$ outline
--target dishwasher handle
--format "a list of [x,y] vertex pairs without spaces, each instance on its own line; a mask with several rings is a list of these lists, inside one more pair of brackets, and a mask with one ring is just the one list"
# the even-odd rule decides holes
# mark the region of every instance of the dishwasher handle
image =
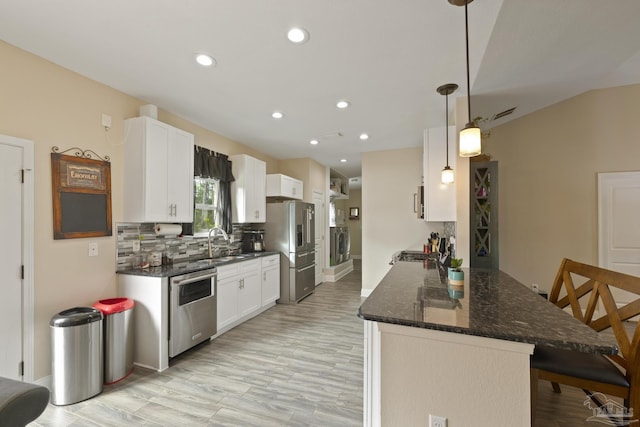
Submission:
[[181,280],[177,280],[172,283],[173,285],[178,286],[186,285],[187,284],[192,283],[211,278],[215,278],[217,276],[217,272],[206,274],[200,276],[190,277]]

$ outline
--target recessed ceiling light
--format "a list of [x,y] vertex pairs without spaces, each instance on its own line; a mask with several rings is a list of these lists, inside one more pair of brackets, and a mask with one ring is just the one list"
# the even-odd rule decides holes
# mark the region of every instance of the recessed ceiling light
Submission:
[[347,159],[341,159],[340,162],[345,163],[347,162]]
[[278,111],[274,111],[272,114],[272,117],[275,119],[280,119],[284,117],[284,114],[282,112]]
[[363,134],[360,134],[359,138],[362,140],[367,140],[369,137],[369,135],[365,133],[361,133]]
[[215,64],[215,60],[210,56],[205,54],[197,54],[195,59],[197,63],[201,65],[206,67],[211,66]]
[[320,142],[318,140],[314,139],[312,140],[310,140],[310,144],[312,145],[316,145]]
[[345,100],[341,100],[336,103],[336,107],[340,109],[344,109],[350,106],[350,102]]
[[287,33],[287,37],[290,42],[298,44],[306,42],[309,38],[309,34],[307,30],[297,27],[295,27],[290,29]]

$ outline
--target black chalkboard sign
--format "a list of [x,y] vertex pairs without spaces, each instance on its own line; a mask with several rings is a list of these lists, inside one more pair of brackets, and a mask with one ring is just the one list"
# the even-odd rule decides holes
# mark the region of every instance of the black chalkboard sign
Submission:
[[106,236],[112,236],[111,209],[110,162],[80,157],[67,156],[52,152],[53,215],[54,223],[54,239],[61,239]]

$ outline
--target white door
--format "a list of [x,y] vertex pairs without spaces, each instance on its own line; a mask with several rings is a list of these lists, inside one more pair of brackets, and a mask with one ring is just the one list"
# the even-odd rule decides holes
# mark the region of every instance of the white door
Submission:
[[324,246],[326,230],[324,197],[324,193],[316,190],[313,190],[313,199],[315,215],[315,262],[316,266],[315,271],[315,285],[317,286],[323,282],[324,254]]
[[[640,277],[640,215],[640,172],[618,172],[616,173],[598,173],[598,180],[599,244],[599,265],[604,268],[629,274]],[[616,295],[616,299],[622,302],[629,302],[631,298],[626,298],[621,295]]]
[[[32,379],[32,317],[33,303],[31,273],[32,269],[31,240],[33,224],[25,214],[25,209],[32,211],[32,185],[33,147],[31,142],[0,135],[0,210],[0,233],[2,240],[0,247],[0,270],[4,274],[0,283],[0,297],[3,307],[0,311],[0,340],[3,349],[0,353],[0,376],[15,379]],[[21,363],[24,359],[23,352],[28,358],[29,371],[24,377],[21,368]],[[23,183],[23,172],[26,168],[25,175],[28,181],[27,186]],[[25,348],[24,337],[28,337],[27,342],[29,348]]]

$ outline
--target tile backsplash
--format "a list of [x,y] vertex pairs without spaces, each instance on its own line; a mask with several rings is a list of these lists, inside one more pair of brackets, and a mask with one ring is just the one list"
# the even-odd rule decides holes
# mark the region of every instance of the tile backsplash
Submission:
[[[207,237],[181,236],[157,236],[154,229],[155,223],[117,223],[117,243],[116,266],[117,271],[128,269],[137,266],[138,262],[141,257],[146,260],[151,252],[161,252],[166,260],[173,262],[180,262],[204,258],[208,256]],[[221,255],[228,253],[236,253],[240,251],[242,232],[242,227],[233,226],[233,234],[229,236],[234,241],[228,245],[221,236],[217,235],[212,241],[214,249]],[[140,242],[140,252],[134,252],[133,248],[136,241]]]

